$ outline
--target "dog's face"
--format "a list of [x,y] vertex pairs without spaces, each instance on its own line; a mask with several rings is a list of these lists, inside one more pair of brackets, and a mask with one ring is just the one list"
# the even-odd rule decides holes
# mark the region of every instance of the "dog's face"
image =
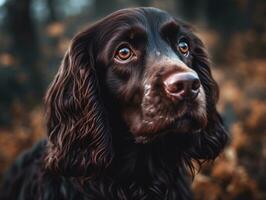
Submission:
[[[218,87],[212,76],[209,66],[208,58],[201,40],[194,35],[191,28],[163,11],[153,8],[132,8],[118,11],[108,16],[75,36],[47,93],[45,101],[46,105],[48,136],[48,146],[46,160],[46,166],[50,169],[59,173],[71,176],[86,176],[95,174],[110,165],[115,155],[112,151],[122,148],[119,144],[127,142],[138,147],[135,143],[148,143],[154,145],[159,144],[167,146],[163,151],[170,151],[168,145],[172,147],[170,155],[184,157],[188,164],[190,159],[212,159],[216,157],[225,145],[227,138],[222,121],[216,109],[216,105],[218,98]],[[134,141],[128,137],[128,132],[134,137]],[[181,137],[186,139],[181,141]]]
[[146,9],[145,11],[141,10],[135,10],[123,13],[116,13],[115,20],[113,17],[105,19],[104,23],[106,27],[103,32],[99,35],[102,41],[99,48],[100,49],[98,62],[106,69],[103,76],[104,82],[116,104],[118,104],[118,111],[129,128],[130,132],[135,136],[137,142],[147,142],[156,136],[160,136],[167,132],[179,133],[190,132],[199,132],[207,125],[206,102],[205,92],[201,82],[201,78],[197,72],[197,66],[193,65],[193,60],[195,56],[195,37],[191,32],[190,28],[166,13],[156,9]]

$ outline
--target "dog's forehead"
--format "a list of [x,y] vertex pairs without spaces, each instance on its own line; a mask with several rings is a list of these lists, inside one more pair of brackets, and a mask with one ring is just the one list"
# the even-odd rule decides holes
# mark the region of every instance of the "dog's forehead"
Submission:
[[166,12],[156,8],[136,8],[124,9],[117,11],[106,17],[101,20],[98,24],[99,30],[101,30],[97,36],[100,39],[97,41],[102,41],[102,45],[100,49],[103,49],[101,55],[102,55],[101,59],[107,62],[109,57],[113,55],[113,52],[121,42],[134,42],[139,41],[136,43],[140,44],[140,40],[145,47],[146,52],[149,52],[146,57],[154,56],[157,58],[161,56],[170,56],[174,55],[170,46],[165,40],[165,38],[168,38],[170,34],[172,35],[176,34],[180,31],[182,31],[183,24],[181,23],[172,16]]
[[137,24],[142,26],[149,30],[151,29],[154,30],[152,31],[159,30],[162,25],[168,22],[175,21],[175,19],[168,13],[164,11],[157,8],[147,7],[139,7],[141,8],[136,8],[122,9],[115,12],[111,14],[104,18],[103,19],[102,21],[107,23],[112,26],[110,28],[114,29],[118,29],[122,25],[133,26]]
[[147,31],[163,34],[165,34],[162,32],[170,32],[177,33],[177,32],[182,30],[183,31],[186,29],[183,23],[180,21],[175,17],[166,12],[159,9],[151,8],[149,9],[144,9],[144,12],[143,10],[146,19],[146,23],[148,24],[145,24],[148,30]]
[[154,26],[155,27],[159,27],[163,24],[169,21],[173,21],[174,19],[170,14],[166,12],[156,8],[139,8],[143,10],[142,11],[146,19],[146,23]]
[[144,35],[149,41],[156,40],[161,37],[163,32],[168,32],[167,35],[171,32],[175,33],[179,30],[182,25],[172,16],[168,13],[159,9],[150,7],[141,7],[139,8],[123,9],[115,12],[103,19],[104,26],[106,27],[106,33],[102,34],[109,36],[113,35],[113,38],[122,38],[129,35],[129,38],[133,38],[131,36],[135,34],[140,34]]

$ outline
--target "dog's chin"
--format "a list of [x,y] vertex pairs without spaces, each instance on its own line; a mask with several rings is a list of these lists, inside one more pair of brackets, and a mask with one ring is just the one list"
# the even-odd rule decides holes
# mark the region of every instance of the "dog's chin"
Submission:
[[[135,142],[139,144],[144,144],[151,143],[156,140],[158,140],[170,134],[187,134],[191,133],[198,134],[205,128],[207,123],[205,118],[204,117],[182,116],[184,117],[171,121],[171,122],[152,125],[148,128],[146,126],[146,130],[142,130],[142,132],[133,134],[135,135]],[[148,132],[151,130],[157,130],[153,132]]]

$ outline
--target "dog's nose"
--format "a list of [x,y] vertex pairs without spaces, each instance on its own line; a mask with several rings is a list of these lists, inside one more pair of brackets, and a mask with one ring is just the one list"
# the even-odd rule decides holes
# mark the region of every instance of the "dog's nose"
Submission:
[[181,100],[185,99],[187,100],[191,100],[195,99],[198,95],[199,93],[199,89],[201,84],[198,75],[192,72],[178,72],[172,74],[168,76],[163,80],[164,86],[164,88],[168,96],[177,98],[177,99]]

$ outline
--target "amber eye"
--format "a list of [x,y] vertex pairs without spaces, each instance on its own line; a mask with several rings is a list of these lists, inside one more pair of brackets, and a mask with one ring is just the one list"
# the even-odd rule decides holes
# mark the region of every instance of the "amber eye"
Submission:
[[115,58],[116,58],[121,61],[125,61],[131,58],[133,54],[132,50],[128,47],[123,47],[119,48],[116,52]]
[[187,40],[185,39],[181,39],[178,43],[178,48],[181,53],[186,56],[189,54],[189,45]]

